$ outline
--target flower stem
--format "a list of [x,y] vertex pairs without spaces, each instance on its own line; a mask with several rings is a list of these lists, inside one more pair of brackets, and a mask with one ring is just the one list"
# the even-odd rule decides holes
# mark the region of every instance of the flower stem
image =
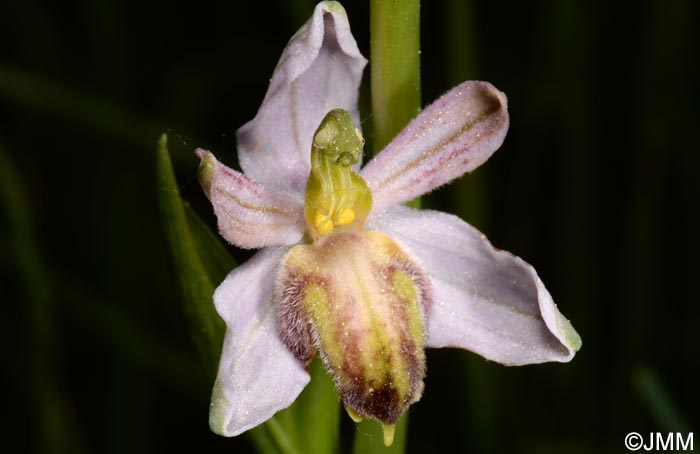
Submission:
[[[374,154],[378,153],[398,134],[421,109],[420,56],[420,0],[370,0],[370,44],[372,111],[374,134]],[[373,442],[371,452],[394,452],[399,453],[404,451],[408,414],[404,414],[395,433],[392,448],[388,451],[381,443]],[[368,429],[365,421],[363,430],[355,431],[355,452],[369,452],[367,438],[364,434]],[[420,197],[408,203],[415,207],[420,207]],[[378,440],[381,430],[378,424],[373,424]]]
[[419,34],[420,16],[420,0],[370,0],[370,33],[372,112],[375,138],[374,143],[375,153],[384,148],[421,109],[420,72],[420,38]]

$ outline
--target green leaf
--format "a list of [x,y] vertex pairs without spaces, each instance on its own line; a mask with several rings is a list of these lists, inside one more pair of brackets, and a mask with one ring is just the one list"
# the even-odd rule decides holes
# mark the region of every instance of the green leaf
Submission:
[[[370,0],[370,32],[372,112],[375,138],[374,143],[374,154],[378,153],[417,115],[421,107],[420,58],[420,0]],[[404,414],[397,424],[392,446],[386,449],[383,443],[383,432],[381,426],[373,421],[364,421],[359,424],[355,434],[354,453],[403,453],[405,449],[405,437],[408,420],[408,415]],[[420,208],[422,200],[418,197],[406,204],[415,208]]]
[[184,395],[196,400],[204,398],[206,390],[211,385],[199,372],[199,365],[193,356],[180,350],[166,339],[149,329],[138,319],[129,314],[107,296],[95,294],[83,283],[68,274],[58,273],[54,280],[64,313],[76,324],[99,340],[110,346],[118,353],[162,380]]
[[184,202],[185,213],[189,230],[191,234],[201,261],[206,273],[212,282],[217,283],[223,281],[227,274],[237,266],[235,261],[219,238],[196,213],[187,202]]
[[95,93],[90,93],[84,90],[71,87],[43,75],[4,64],[0,64],[0,99],[11,102],[35,112],[50,115],[71,123],[79,125],[119,142],[131,145],[124,150],[144,150],[154,133],[158,131],[158,125],[154,120],[140,116],[114,101],[102,97]]
[[158,143],[156,165],[158,197],[163,224],[183,297],[184,307],[189,318],[193,337],[205,369],[210,377],[214,377],[223,340],[224,324],[216,312],[212,300],[214,285],[201,259],[185,213],[185,208],[180,196],[167,146],[167,136],[163,134]]
[[[167,147],[167,137],[164,133],[159,140],[157,152],[157,178],[159,203],[165,232],[169,243],[186,311],[189,317],[193,338],[208,374],[206,378],[213,382],[224,336],[224,323],[216,312],[212,299],[215,286],[235,267],[236,263],[218,238],[192,209],[181,199]],[[284,421],[276,416],[264,424],[250,431],[248,435],[258,452],[274,454],[280,452],[285,454],[300,453],[294,435],[294,421]]]
[[638,368],[634,371],[633,379],[637,392],[659,429],[668,432],[672,432],[687,433],[691,431],[691,426],[686,420],[682,414],[678,405],[674,400],[671,394],[659,375],[654,369],[645,366]]
[[15,303],[19,309],[22,336],[15,340],[17,345],[28,347],[31,354],[13,366],[27,373],[25,382],[29,410],[34,417],[32,431],[34,435],[34,451],[47,453],[70,452],[79,452],[84,442],[81,437],[76,419],[64,411],[66,391],[61,383],[60,368],[58,362],[60,346],[56,328],[56,298],[50,270],[40,246],[41,242],[30,212],[25,188],[13,161],[0,142],[0,238],[6,240],[8,247],[2,260],[9,260],[13,278],[20,289],[21,300],[16,303],[11,299],[6,303]]

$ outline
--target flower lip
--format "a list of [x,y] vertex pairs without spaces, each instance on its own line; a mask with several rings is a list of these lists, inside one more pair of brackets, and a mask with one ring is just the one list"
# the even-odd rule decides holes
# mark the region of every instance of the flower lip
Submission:
[[422,392],[425,369],[424,342],[424,321],[431,306],[432,291],[426,273],[410,254],[389,237],[377,231],[347,231],[334,234],[318,242],[294,246],[283,260],[276,283],[275,300],[279,330],[283,341],[303,364],[307,364],[317,349],[326,368],[333,377],[345,406],[357,417],[370,417],[386,424],[394,424],[409,405],[418,400]]

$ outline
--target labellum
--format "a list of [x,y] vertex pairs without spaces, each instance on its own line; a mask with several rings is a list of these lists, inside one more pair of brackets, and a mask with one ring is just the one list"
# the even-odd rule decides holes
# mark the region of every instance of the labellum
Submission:
[[312,169],[306,189],[305,214],[310,242],[294,246],[284,258],[277,280],[275,294],[279,330],[283,341],[299,360],[307,364],[318,350],[326,368],[333,377],[338,391],[350,416],[357,421],[367,417],[383,424],[386,443],[391,444],[395,424],[404,411],[421,397],[425,372],[424,338],[426,317],[431,298],[429,280],[417,261],[391,238],[377,231],[365,231],[364,224],[372,205],[371,192],[364,181],[350,168],[360,160],[363,141],[359,132],[354,128],[350,114],[341,110],[333,110],[326,116],[314,136],[311,159]]

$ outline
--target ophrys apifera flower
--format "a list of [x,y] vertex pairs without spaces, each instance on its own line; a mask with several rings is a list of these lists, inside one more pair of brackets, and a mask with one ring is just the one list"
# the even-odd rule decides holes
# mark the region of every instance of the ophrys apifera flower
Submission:
[[466,82],[450,90],[418,115],[383,151],[361,169],[363,140],[359,127],[357,95],[365,60],[359,53],[342,6],[335,2],[319,3],[311,19],[295,34],[284,51],[257,116],[237,132],[241,173],[222,165],[208,152],[200,149],[200,181],[217,214],[220,232],[230,243],[243,248],[262,248],[249,261],[232,271],[216,291],[213,300],[227,327],[217,380],[213,392],[210,419],[212,430],[224,435],[237,435],[259,424],[293,402],[309,380],[308,364],[317,352],[334,380],[340,397],[352,419],[371,418],[382,423],[389,444],[396,421],[422,394],[426,347],[460,347],[507,365],[570,361],[580,344],[579,336],[557,309],[533,267],[509,253],[493,248],[483,235],[455,216],[440,212],[407,208],[401,204],[450,181],[484,163],[503,141],[509,124],[505,96],[486,82]]

